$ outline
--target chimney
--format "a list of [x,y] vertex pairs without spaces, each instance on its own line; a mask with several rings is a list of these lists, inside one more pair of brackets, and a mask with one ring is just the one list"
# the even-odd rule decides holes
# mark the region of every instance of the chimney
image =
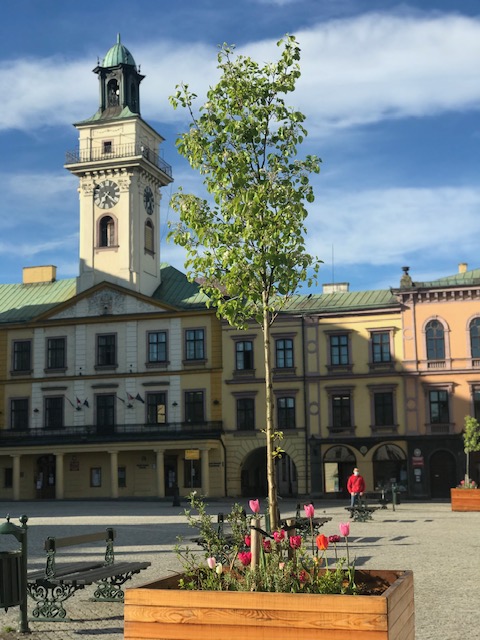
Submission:
[[328,294],[340,292],[348,292],[349,290],[349,283],[328,283],[322,285],[323,292],[324,294]]
[[463,274],[467,272],[468,266],[468,264],[464,262],[458,264],[458,272],[459,274]]
[[23,284],[27,284],[50,283],[56,281],[56,266],[50,265],[45,266],[25,267],[23,269],[23,278],[22,280]]

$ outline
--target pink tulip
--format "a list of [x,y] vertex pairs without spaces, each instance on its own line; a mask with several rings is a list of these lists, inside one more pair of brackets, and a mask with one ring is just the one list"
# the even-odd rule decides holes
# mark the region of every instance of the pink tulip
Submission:
[[313,504],[307,504],[309,505],[304,505],[305,515],[308,518],[313,518],[314,516],[314,508]]
[[244,540],[245,545],[248,547],[252,546],[251,545],[251,536],[249,535],[245,535]]
[[281,543],[285,538],[285,532],[282,528],[282,530],[273,532],[274,541],[277,543]]
[[217,565],[216,558],[214,557],[211,557],[207,558],[207,563],[210,569],[212,569],[216,568],[216,563]]
[[259,513],[260,509],[260,504],[258,499],[254,500],[250,500],[249,502],[249,506],[252,512],[255,514]]
[[345,537],[349,536],[350,532],[350,523],[346,522],[348,523],[340,523],[339,526],[340,534]]

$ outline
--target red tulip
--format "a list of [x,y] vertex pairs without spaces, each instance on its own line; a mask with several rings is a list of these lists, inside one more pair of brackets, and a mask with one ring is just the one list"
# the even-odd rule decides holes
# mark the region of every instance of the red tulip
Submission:
[[290,546],[292,549],[296,549],[300,548],[302,542],[302,538],[301,535],[290,536],[289,542]]
[[285,532],[282,528],[280,531],[274,531],[273,533],[274,541],[277,543],[281,543],[285,538]]
[[263,547],[264,551],[268,553],[269,552],[271,551],[271,541],[266,539],[265,538],[262,542]]
[[251,563],[251,559],[252,555],[251,552],[239,552],[238,554],[238,558],[241,563],[245,566],[247,566]]
[[249,535],[245,535],[244,540],[246,546],[249,547],[251,546],[251,536]]

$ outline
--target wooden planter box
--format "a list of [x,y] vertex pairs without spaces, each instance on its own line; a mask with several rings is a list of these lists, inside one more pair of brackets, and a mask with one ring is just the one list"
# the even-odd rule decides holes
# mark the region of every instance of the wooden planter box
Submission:
[[451,505],[452,511],[480,511],[480,489],[473,489],[451,488]]
[[375,571],[357,570],[356,575],[384,581],[388,586],[381,595],[330,595],[211,591],[190,591],[177,589],[178,575],[134,588],[125,589],[125,616],[124,639],[129,640],[244,640],[297,640],[301,638],[312,640],[415,640],[413,575],[411,571]]

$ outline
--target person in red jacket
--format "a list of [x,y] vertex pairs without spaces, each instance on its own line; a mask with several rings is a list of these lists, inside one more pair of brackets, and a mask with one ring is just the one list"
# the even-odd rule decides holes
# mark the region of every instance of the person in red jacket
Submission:
[[352,475],[348,478],[347,485],[347,489],[350,494],[351,498],[351,506],[353,508],[363,494],[365,490],[365,479],[361,476],[358,468],[354,468]]

